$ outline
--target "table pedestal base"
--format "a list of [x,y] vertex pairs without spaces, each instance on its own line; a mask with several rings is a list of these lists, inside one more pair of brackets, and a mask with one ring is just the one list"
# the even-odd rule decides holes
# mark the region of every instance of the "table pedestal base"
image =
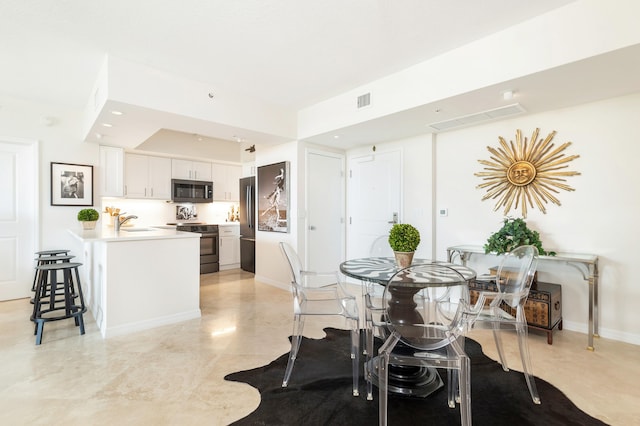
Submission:
[[[444,384],[436,369],[432,368],[403,365],[396,365],[390,364],[388,370],[389,377],[388,384],[388,392],[407,396],[422,397],[426,397],[433,393],[444,386]],[[376,387],[379,387],[379,358],[375,356],[366,367],[371,372],[372,382]]]

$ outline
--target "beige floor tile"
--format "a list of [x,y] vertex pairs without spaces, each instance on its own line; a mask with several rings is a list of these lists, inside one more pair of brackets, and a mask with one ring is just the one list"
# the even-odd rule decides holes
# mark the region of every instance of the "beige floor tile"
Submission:
[[[42,345],[36,347],[32,324],[29,320],[31,306],[27,299],[0,303],[0,424],[31,425],[225,425],[248,414],[258,406],[260,400],[258,392],[246,384],[223,381],[227,373],[263,366],[288,350],[292,324],[290,293],[255,281],[252,275],[239,269],[201,276],[201,318],[129,335],[103,340],[90,314],[86,316],[87,335],[81,336],[71,320],[46,324]],[[595,353],[585,350],[586,335],[565,330],[554,333],[554,345],[547,345],[545,335],[531,334],[530,341],[535,374],[564,391],[581,409],[613,425],[640,425],[640,347],[603,339],[597,339]],[[313,318],[307,322],[305,333],[308,337],[322,338],[324,326],[344,328],[344,320]],[[521,370],[515,335],[507,333],[504,342],[512,369]],[[497,359],[491,333],[475,329],[470,336],[480,342],[488,356]],[[350,292],[360,295],[360,287],[352,286]]]

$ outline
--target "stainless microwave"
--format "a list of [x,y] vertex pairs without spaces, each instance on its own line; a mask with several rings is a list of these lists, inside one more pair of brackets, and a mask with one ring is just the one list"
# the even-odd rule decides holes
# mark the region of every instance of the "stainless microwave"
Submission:
[[209,203],[213,202],[213,182],[207,181],[184,180],[178,179],[171,179],[171,197],[172,201],[177,202],[204,203]]

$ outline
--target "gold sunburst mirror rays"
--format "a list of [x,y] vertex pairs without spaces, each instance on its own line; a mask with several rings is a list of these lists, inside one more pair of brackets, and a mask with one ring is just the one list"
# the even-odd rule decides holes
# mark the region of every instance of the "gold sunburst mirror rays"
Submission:
[[497,199],[494,212],[503,206],[505,217],[513,207],[515,211],[520,207],[523,219],[527,217],[528,208],[536,207],[546,215],[545,205],[550,201],[559,206],[561,202],[553,195],[559,193],[559,189],[567,191],[575,191],[566,182],[565,177],[579,175],[579,172],[567,170],[569,162],[579,157],[579,155],[566,156],[563,152],[572,142],[566,142],[556,148],[552,141],[557,131],[552,131],[547,137],[538,139],[539,130],[537,127],[532,134],[530,140],[523,139],[521,130],[517,130],[515,143],[511,140],[508,144],[503,137],[499,137],[500,146],[496,148],[486,147],[491,155],[489,160],[478,160],[480,164],[484,165],[484,172],[475,173],[476,177],[481,177],[484,182],[476,187],[488,191],[481,200]]

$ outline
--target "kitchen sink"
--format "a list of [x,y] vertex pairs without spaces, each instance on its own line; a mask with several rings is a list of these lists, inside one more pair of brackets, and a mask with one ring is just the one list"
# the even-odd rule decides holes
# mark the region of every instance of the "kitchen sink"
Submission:
[[156,231],[156,229],[152,228],[122,228],[119,230],[127,232],[141,232]]

